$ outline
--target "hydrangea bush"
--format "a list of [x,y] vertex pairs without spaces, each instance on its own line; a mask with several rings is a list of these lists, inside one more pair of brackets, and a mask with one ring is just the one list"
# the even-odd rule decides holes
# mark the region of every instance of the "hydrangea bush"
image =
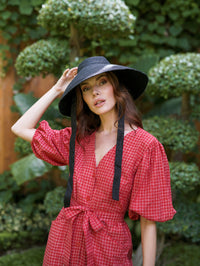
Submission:
[[180,96],[184,93],[188,93],[196,95],[200,93],[200,54],[194,53],[187,53],[185,54],[180,54],[172,55],[163,59],[157,65],[150,69],[149,74],[149,78],[150,78],[148,87],[147,92],[152,95],[158,95],[165,98],[172,97],[176,97]]
[[45,28],[56,35],[60,35],[69,36],[70,32],[70,24],[72,24],[78,29],[80,33],[84,33],[84,37],[90,38],[101,37],[99,38],[110,37],[114,35],[121,36],[121,35],[126,36],[133,33],[133,25],[136,19],[124,2],[120,0],[80,0],[76,1],[72,0],[49,0],[41,7],[38,18],[39,23]]

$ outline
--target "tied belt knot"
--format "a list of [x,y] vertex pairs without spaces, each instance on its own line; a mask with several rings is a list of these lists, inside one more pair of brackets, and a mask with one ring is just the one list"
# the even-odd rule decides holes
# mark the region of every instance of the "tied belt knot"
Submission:
[[[94,254],[92,234],[93,232],[97,232],[106,228],[106,224],[103,220],[110,220],[118,222],[122,222],[123,220],[122,214],[111,213],[99,211],[95,211],[90,209],[86,206],[78,205],[72,198],[71,200],[71,206],[67,208],[64,208],[64,213],[66,221],[66,231],[65,229],[66,234],[65,239],[66,239],[65,244],[63,260],[64,258],[63,265],[68,266],[70,263],[70,257],[72,246],[72,233],[73,229],[72,227],[75,220],[76,219],[80,216],[81,214],[83,218],[82,223],[83,234],[85,243],[85,247],[87,256],[87,266],[93,266],[94,264]],[[80,248],[81,250],[81,245]]]

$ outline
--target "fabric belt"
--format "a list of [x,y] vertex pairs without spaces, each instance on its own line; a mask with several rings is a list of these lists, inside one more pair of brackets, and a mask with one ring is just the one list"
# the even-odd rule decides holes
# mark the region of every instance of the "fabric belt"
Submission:
[[87,257],[87,266],[93,266],[94,264],[94,253],[92,236],[92,232],[99,232],[97,231],[102,230],[106,228],[105,221],[108,220],[112,220],[112,222],[122,222],[124,221],[124,217],[119,213],[111,213],[100,211],[95,211],[91,210],[86,206],[78,205],[76,201],[72,199],[71,200],[71,206],[67,208],[64,209],[65,214],[67,222],[66,225],[66,239],[65,243],[66,243],[64,254],[64,262],[63,260],[64,265],[69,265],[70,261],[70,257],[72,246],[72,226],[75,219],[81,214],[83,214],[83,222],[82,227],[84,236],[85,246]]

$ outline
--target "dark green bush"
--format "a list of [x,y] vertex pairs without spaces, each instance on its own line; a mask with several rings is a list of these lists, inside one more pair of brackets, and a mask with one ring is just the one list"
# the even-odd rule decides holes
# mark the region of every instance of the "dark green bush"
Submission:
[[30,214],[28,214],[15,204],[8,204],[2,205],[0,202],[0,232],[9,232],[11,233],[24,231],[28,231],[32,232],[40,230],[43,231],[48,231],[50,224],[50,219],[46,214],[44,206],[40,204],[38,204],[35,208],[34,212]]
[[45,197],[44,202],[45,209],[47,214],[54,218],[56,217],[63,206],[64,201],[64,197],[66,190],[66,188],[62,187],[57,187],[52,191],[48,192]]
[[56,75],[60,75],[69,59],[69,50],[68,41],[59,39],[50,39],[48,40],[41,40],[27,47],[21,52],[17,58],[15,66],[19,75],[25,77],[33,77],[37,76],[41,74],[44,76],[50,73]]
[[[45,244],[46,242],[47,236],[47,232],[43,232],[38,230],[38,231],[31,232],[27,231],[14,232],[0,232],[0,248],[1,252],[4,252],[8,250],[15,249],[20,249],[27,248],[27,244],[28,242],[29,246],[36,244],[40,244],[38,245]],[[0,259],[0,266],[1,264],[1,257]]]
[[187,199],[189,198],[183,197],[179,192],[176,196],[176,200],[174,202],[174,206],[177,212],[174,217],[173,220],[168,221],[164,223],[158,223],[158,229],[167,234],[174,234],[177,238],[183,237],[188,240],[194,243],[199,243],[200,241],[200,207],[199,203],[195,202],[191,202]]
[[183,192],[184,193],[186,193],[197,188],[200,184],[200,172],[198,166],[194,163],[176,162],[170,162],[171,182],[172,188],[173,190],[177,190],[177,189]]
[[145,131],[146,130],[152,134],[164,145],[171,149],[176,151],[179,150],[183,152],[188,152],[190,151],[197,145],[199,134],[188,122],[171,118],[167,118],[155,116],[144,120],[143,123]]
[[5,171],[4,173],[0,174],[0,203],[2,204],[14,201],[16,192],[21,188],[17,185],[17,184],[15,180],[14,180],[12,175],[10,171]]
[[13,252],[7,255],[0,257],[0,265],[3,266],[41,266],[42,264],[45,248],[43,247],[36,247],[20,252],[21,253],[17,252],[18,253]]
[[200,246],[192,244],[181,242],[175,241],[170,244],[170,246],[168,243],[164,249],[164,251],[160,258],[159,263],[158,265],[173,266],[195,266],[199,265],[200,258],[199,247]]
[[22,139],[18,137],[15,142],[15,144],[14,148],[15,152],[17,152],[21,158],[22,157],[28,155],[32,153],[31,144],[29,142]]
[[185,54],[180,54],[172,55],[163,59],[156,65],[150,69],[149,74],[150,81],[148,87],[147,92],[154,96],[158,95],[165,98],[172,97],[176,97],[180,96],[184,93],[188,92],[188,93],[196,95],[200,93],[200,54],[196,53],[187,53]]
[[119,0],[112,0],[108,1],[100,0],[92,0],[94,1],[87,0],[83,1],[61,0],[48,0],[42,7],[40,10],[38,20],[40,24],[54,34],[58,35],[62,35],[69,36],[70,29],[70,25],[74,25],[79,31],[80,35],[88,38],[93,39],[117,36],[127,36],[133,32],[133,26],[135,18],[123,1]]
[[9,70],[9,67],[12,66],[15,62],[16,57],[20,51],[21,47],[24,47],[24,43],[29,44],[36,40],[43,38],[47,33],[45,29],[38,25],[36,17],[38,13],[38,10],[44,2],[46,0],[37,0],[31,1],[25,0],[21,1],[21,0],[8,1],[2,0],[0,8],[0,29],[1,35],[5,42],[0,42],[0,50],[1,58],[4,62],[3,67],[3,71],[1,71],[0,75],[2,75]]
[[200,122],[200,105],[197,105],[193,108],[192,113],[191,115],[194,120],[199,120]]
[[[200,2],[195,0],[177,0],[176,2],[170,1],[166,1],[148,0],[144,1],[138,0],[125,0],[125,2],[129,7],[132,12],[136,15],[137,19],[136,18],[134,37],[132,40],[111,40],[112,45],[112,49],[108,49],[108,52],[114,54],[120,61],[125,63],[129,62],[138,63],[146,57],[148,62],[148,55],[155,55],[160,57],[158,58],[163,58],[172,54],[186,52],[198,52],[200,35],[199,29],[200,25]],[[142,66],[140,63],[140,69],[142,70],[147,68],[145,62]]]

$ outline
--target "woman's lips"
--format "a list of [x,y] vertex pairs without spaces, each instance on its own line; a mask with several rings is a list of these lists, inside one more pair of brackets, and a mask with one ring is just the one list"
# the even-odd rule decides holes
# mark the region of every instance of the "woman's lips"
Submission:
[[103,104],[104,106],[105,100],[101,99],[97,100],[96,100],[94,104],[95,107],[101,107]]

